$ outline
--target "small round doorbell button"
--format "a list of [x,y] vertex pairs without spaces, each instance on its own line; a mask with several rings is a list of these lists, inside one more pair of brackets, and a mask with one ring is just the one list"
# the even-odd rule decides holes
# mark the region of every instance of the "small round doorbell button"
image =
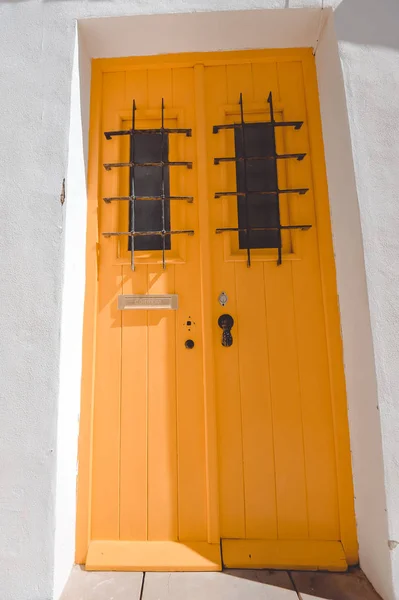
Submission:
[[190,349],[194,348],[195,343],[194,342],[192,339],[187,339],[185,343],[185,347],[188,349]]

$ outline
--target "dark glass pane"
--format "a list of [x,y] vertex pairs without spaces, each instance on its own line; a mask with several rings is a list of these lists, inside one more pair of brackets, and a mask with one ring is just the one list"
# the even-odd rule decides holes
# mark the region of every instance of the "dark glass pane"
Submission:
[[[168,138],[165,133],[164,149],[162,157],[162,135],[144,134],[135,136],[135,163],[168,161]],[[158,200],[136,200],[135,205],[135,231],[162,231],[162,202]],[[134,191],[136,196],[160,196],[162,189],[162,167],[134,167]],[[162,236],[136,236],[134,246],[136,250],[162,250]],[[163,168],[164,176],[164,189],[165,196],[170,196],[169,166]],[[170,230],[170,201],[165,199],[165,230]],[[171,246],[171,236],[165,236],[165,249],[169,250]],[[130,203],[129,218],[129,229],[132,225],[132,206]],[[133,190],[133,169],[131,169],[130,194]],[[131,250],[131,239],[129,239],[129,250]]]
[[[247,160],[247,190],[245,190],[244,180],[244,162],[236,162],[236,169],[237,191],[241,192],[250,191],[266,191],[277,190],[278,186],[275,160]],[[249,227],[276,227],[279,223],[279,212],[278,195],[269,195],[249,194],[247,198]],[[245,124],[245,153],[247,157],[265,157],[273,155],[274,151],[273,128],[263,123]],[[279,236],[278,231],[256,231],[250,233],[250,248],[275,248],[279,246]],[[247,227],[246,218],[245,197],[238,197],[238,223],[240,228]],[[241,129],[235,129],[235,150],[237,158],[243,157],[242,134]],[[247,237],[245,232],[239,232],[239,247],[243,249],[247,248]]]

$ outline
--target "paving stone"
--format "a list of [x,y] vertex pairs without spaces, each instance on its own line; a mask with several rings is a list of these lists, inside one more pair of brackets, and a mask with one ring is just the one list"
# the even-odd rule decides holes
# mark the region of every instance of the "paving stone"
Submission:
[[381,600],[380,596],[377,594],[363,573],[360,569],[351,569],[348,573],[302,572],[291,572],[292,577],[297,591],[301,600]]
[[92,572],[86,571],[80,567],[76,566],[72,571],[69,579],[60,600],[139,600],[141,591],[143,574],[138,572]]
[[294,590],[294,586],[287,571],[266,570],[268,569],[260,570],[232,569],[226,569],[223,573],[236,577],[260,582],[270,586],[277,587],[289,590]]
[[146,573],[144,583],[142,600],[299,600],[293,588],[287,573],[283,572],[240,570],[231,570],[221,573]]

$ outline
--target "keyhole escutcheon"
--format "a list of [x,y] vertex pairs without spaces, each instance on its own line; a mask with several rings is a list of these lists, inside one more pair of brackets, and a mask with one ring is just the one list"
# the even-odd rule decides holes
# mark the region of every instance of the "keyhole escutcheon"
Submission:
[[233,338],[231,334],[231,330],[234,324],[234,320],[232,316],[228,314],[224,314],[219,317],[218,322],[219,327],[222,329],[222,345],[225,347],[230,347],[233,343]]

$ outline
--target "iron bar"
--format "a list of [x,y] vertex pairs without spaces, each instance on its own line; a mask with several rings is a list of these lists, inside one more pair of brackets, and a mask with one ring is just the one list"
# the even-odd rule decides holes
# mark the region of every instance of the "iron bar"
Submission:
[[[305,231],[309,230],[313,226],[309,224],[305,224],[303,225],[286,225],[288,226],[281,225],[273,227],[250,227],[251,231],[272,231],[297,229]],[[247,228],[231,227],[224,228],[217,228],[215,231],[217,234],[225,232],[245,232]]]
[[234,196],[257,195],[270,195],[274,196],[282,194],[291,194],[295,193],[301,195],[305,194],[310,190],[307,188],[298,188],[294,189],[282,189],[267,191],[254,191],[240,192],[236,191],[222,192],[215,192],[215,198],[219,198],[225,196]]
[[194,235],[194,230],[179,230],[159,231],[155,231],[151,230],[149,231],[138,231],[116,232],[103,232],[102,235],[107,238],[114,236],[128,236],[133,238],[143,236],[154,236],[152,235],[162,236],[166,237],[166,236],[182,234],[186,234],[191,236]]
[[292,154],[285,154],[279,155],[278,153],[275,157],[274,155],[257,157],[245,157],[247,158],[239,157],[218,157],[214,158],[214,164],[217,165],[224,162],[232,162],[255,161],[267,160],[284,159],[289,159],[294,158],[300,161],[304,159],[307,153],[294,153]]
[[[114,197],[107,197],[103,198],[104,202],[108,204],[114,201],[153,201],[151,200],[157,201],[162,200],[161,196],[116,196]],[[192,196],[165,196],[165,200],[178,200],[185,201],[189,203],[193,203],[194,197]]]
[[[162,163],[161,180],[161,196],[162,218],[162,232],[165,233],[165,182],[164,157],[165,140],[164,125],[164,98],[162,98],[161,107],[161,132],[162,130],[161,139],[161,159]],[[165,235],[162,235],[162,266],[165,270]]]
[[[104,166],[105,170],[109,171],[113,168],[126,167],[134,168],[135,167],[158,167],[163,168],[166,166],[184,166],[191,170],[193,162],[187,161],[165,161],[161,160],[163,161],[153,162],[137,163],[133,161],[128,162],[112,163],[106,163],[102,166]],[[131,140],[135,137],[133,134]]]
[[[272,124],[271,122],[267,122],[261,123],[266,126],[270,126],[274,128],[277,127],[294,127],[295,130],[300,130],[303,124],[303,121],[277,121]],[[243,125],[240,123],[233,123],[229,124],[217,125],[213,126],[213,133],[216,134],[221,130],[236,129],[240,129]],[[247,125],[251,125],[251,123],[247,123]]]
[[[135,130],[135,126],[136,106],[135,99],[133,99],[132,112],[132,127],[130,137],[130,157],[129,157],[131,165],[129,171],[130,171],[129,186],[129,193],[132,198],[132,202],[129,204],[129,208],[131,228],[132,233],[135,229],[135,136],[134,134]],[[134,271],[135,269],[135,254],[134,237],[131,237],[130,241],[131,259],[131,270]]]
[[246,227],[245,231],[247,250],[247,266],[250,267],[251,265],[250,240],[250,235],[251,229],[249,225],[249,210],[247,188],[247,176],[246,143],[244,122],[244,118],[243,103],[242,93],[240,93],[240,99],[239,101],[240,107],[241,129],[240,127],[241,135],[242,148],[243,160],[243,167],[244,193],[245,215]]
[[111,140],[113,137],[127,135],[144,135],[142,134],[162,135],[162,131],[167,134],[183,134],[188,137],[192,137],[192,129],[172,128],[163,128],[157,129],[153,128],[147,129],[134,129],[134,128],[127,130],[120,130],[103,132],[107,140]]
[[[272,126],[271,133],[272,131],[272,137],[273,153],[275,157],[277,154],[275,132],[275,126],[274,111],[272,93],[271,90],[267,100],[269,104],[270,116],[270,122]],[[278,257],[277,264],[278,266],[282,264],[282,245],[281,226],[280,203],[281,202],[277,202],[277,217],[279,226],[278,233]],[[277,162],[276,160],[275,163],[276,181],[278,181]]]

